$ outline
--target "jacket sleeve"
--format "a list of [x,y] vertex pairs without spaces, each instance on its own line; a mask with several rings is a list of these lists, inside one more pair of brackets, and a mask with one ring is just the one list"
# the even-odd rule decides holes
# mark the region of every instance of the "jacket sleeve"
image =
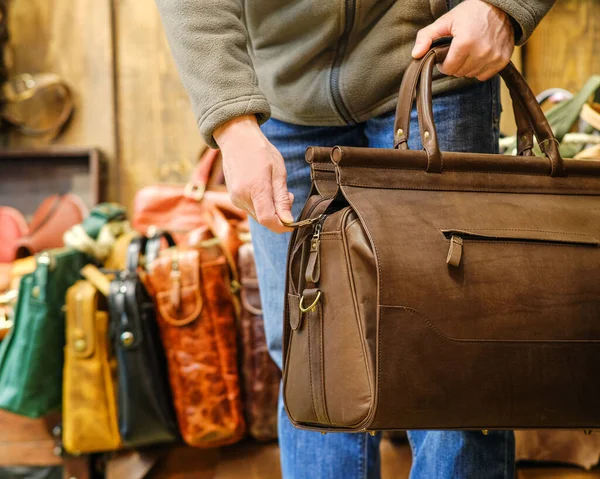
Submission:
[[517,45],[521,45],[525,43],[543,18],[548,12],[557,0],[483,0],[501,9],[511,16],[519,26],[522,34],[516,38]]
[[183,84],[189,94],[199,129],[207,144],[213,147],[217,147],[213,137],[214,130],[229,120],[242,115],[255,114],[260,124],[270,117],[270,108],[266,98],[258,87],[258,81],[247,50],[247,33],[242,20],[242,9],[240,0],[156,0],[173,56]]

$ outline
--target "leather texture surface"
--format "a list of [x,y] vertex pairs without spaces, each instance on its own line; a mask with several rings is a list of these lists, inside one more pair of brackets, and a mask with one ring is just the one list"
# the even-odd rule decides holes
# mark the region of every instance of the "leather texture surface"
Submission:
[[124,446],[133,447],[174,441],[178,436],[177,428],[168,381],[165,355],[160,339],[154,303],[147,291],[138,273],[138,259],[146,244],[146,237],[135,237],[131,242],[128,252],[127,268],[110,284],[109,307],[111,321],[111,339],[118,366],[118,425]]
[[108,341],[108,317],[106,300],[89,281],[79,281],[67,291],[66,337],[65,358],[63,382],[63,445],[68,452],[74,454],[90,453],[115,450],[120,446],[120,438],[117,424],[116,387],[116,362],[112,356]]
[[15,308],[13,329],[0,345],[0,408],[25,416],[36,418],[61,407],[62,397],[63,350],[65,343],[65,318],[63,309],[67,289],[81,278],[80,269],[91,260],[86,254],[68,248],[46,251],[43,261],[39,256],[35,272],[26,275],[21,279],[18,298]]
[[244,402],[249,435],[258,440],[265,441],[277,439],[277,407],[281,376],[280,370],[270,357],[266,342],[257,275],[252,244],[246,243],[239,248],[239,267],[241,287],[241,311],[240,324],[241,346],[241,368],[244,390]]
[[151,265],[149,280],[156,299],[161,336],[167,357],[169,376],[180,431],[186,443],[199,447],[213,447],[238,441],[245,431],[237,363],[236,324],[236,313],[231,286],[231,268],[221,248],[208,229],[196,248],[172,248],[164,251]]
[[[600,259],[600,165],[596,161],[562,160],[550,128],[525,81],[510,64],[502,73],[517,105],[521,128],[533,131],[547,157],[515,156],[439,152],[431,108],[431,69],[444,58],[447,48],[435,49],[408,70],[402,85],[397,116],[396,149],[380,149],[335,147],[331,151],[333,170],[313,177],[313,190],[300,219],[315,219],[312,225],[294,231],[289,249],[284,339],[284,401],[293,424],[309,429],[355,431],[391,429],[509,429],[542,428],[591,429],[600,427],[600,391],[589,379],[599,365]],[[410,151],[406,146],[407,127],[401,126],[417,97],[424,151]],[[337,190],[327,189],[336,197],[327,199],[324,188],[335,178]],[[308,152],[315,173],[315,157],[324,157],[324,151]]]

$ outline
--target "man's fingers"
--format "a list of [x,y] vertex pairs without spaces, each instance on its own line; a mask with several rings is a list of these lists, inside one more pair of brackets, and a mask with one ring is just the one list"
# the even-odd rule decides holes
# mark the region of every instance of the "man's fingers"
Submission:
[[452,20],[450,15],[444,15],[433,23],[422,29],[418,32],[414,47],[411,53],[414,58],[421,58],[429,49],[434,40],[443,37],[451,35]]
[[286,176],[285,172],[273,171],[273,197],[275,205],[276,214],[282,222],[293,222],[293,217],[291,211],[291,206],[288,189],[287,190]]
[[461,43],[457,40],[454,40],[450,47],[448,54],[444,62],[438,66],[439,71],[444,74],[450,76],[458,75],[458,74],[468,61],[469,53],[469,49],[468,45]]
[[274,202],[273,189],[271,182],[270,181],[262,184],[262,189],[252,194],[253,206],[256,214],[255,219],[262,225],[275,232],[283,232],[290,231],[282,223],[277,214]]

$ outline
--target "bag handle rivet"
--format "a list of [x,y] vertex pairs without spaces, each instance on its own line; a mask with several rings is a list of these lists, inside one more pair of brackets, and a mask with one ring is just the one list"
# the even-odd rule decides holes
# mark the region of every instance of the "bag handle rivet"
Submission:
[[83,352],[86,348],[87,344],[85,339],[78,339],[74,341],[74,347],[77,352]]
[[125,346],[130,346],[132,345],[134,341],[134,336],[132,332],[127,331],[122,333],[120,337],[121,343]]
[[39,285],[37,285],[32,288],[32,296],[36,298],[39,297],[40,291],[40,289]]
[[489,434],[489,430],[488,429],[484,429],[480,432],[484,433],[482,434],[486,436]]
[[124,285],[123,285],[119,288],[119,292],[123,294],[125,294],[127,291],[127,287]]

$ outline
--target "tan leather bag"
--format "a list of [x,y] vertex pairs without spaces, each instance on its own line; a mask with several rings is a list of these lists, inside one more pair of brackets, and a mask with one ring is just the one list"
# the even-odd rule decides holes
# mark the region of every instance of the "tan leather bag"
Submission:
[[232,204],[227,191],[224,185],[212,183],[213,179],[219,180],[222,176],[219,167],[220,151],[208,148],[204,153],[194,169],[190,182],[186,186],[162,184],[149,186],[142,189],[136,194],[134,202],[133,225],[136,230],[145,235],[157,228],[171,233],[178,243],[182,242],[191,231],[205,224],[206,212],[216,208],[232,222],[243,221],[246,217],[246,213]]
[[238,284],[230,261],[231,255],[226,252],[209,227],[204,227],[190,234],[190,240],[195,247],[175,247],[165,250],[149,265],[148,278],[157,307],[157,318],[166,355],[173,400],[181,434],[187,444],[198,447],[214,447],[235,442],[243,436],[245,429],[240,390],[237,362],[235,290]]
[[108,343],[108,316],[105,296],[89,281],[83,280],[78,282],[68,290],[66,301],[66,340],[63,385],[63,441],[66,451],[75,454],[88,453],[115,450],[121,445],[117,421],[115,384],[116,364]]
[[[600,390],[592,380],[600,362],[600,162],[562,159],[551,130],[528,86],[511,63],[501,72],[514,98],[520,135],[519,152],[530,156],[534,131],[546,157],[440,152],[431,107],[431,79],[434,64],[444,60],[448,47],[438,47],[410,66],[401,85],[396,121],[396,149],[380,149],[335,147],[331,152],[336,179],[333,199],[321,195],[315,185],[292,237],[288,261],[287,298],[284,325],[284,401],[291,420],[298,427],[327,431],[367,431],[387,429],[449,429],[600,428]],[[423,151],[409,151],[407,145],[410,112],[417,85]]]

